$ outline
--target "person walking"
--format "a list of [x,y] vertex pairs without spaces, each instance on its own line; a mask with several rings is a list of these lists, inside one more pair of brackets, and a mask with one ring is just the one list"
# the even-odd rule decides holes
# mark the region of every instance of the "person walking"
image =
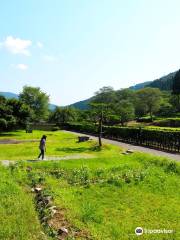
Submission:
[[39,160],[42,155],[42,161],[44,159],[44,155],[46,150],[46,140],[47,136],[45,135],[43,135],[40,141],[39,150],[40,148],[40,153],[38,157]]

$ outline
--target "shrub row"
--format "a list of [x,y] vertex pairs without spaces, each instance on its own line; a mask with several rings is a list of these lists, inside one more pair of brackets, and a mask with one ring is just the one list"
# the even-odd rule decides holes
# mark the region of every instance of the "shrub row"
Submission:
[[[163,150],[174,151],[180,152],[180,131],[167,131],[152,129],[138,128],[118,127],[108,126],[104,126],[103,129],[103,136],[107,138],[113,139],[135,144],[151,147],[161,149]],[[97,134],[98,132],[98,128],[96,125],[87,123],[69,123],[67,124],[66,125],[66,129],[69,130],[73,130],[85,133]]]
[[62,127],[65,128],[67,130],[74,130],[78,132],[93,134],[97,134],[98,133],[98,129],[97,125],[88,123],[67,123]]
[[14,117],[9,117],[9,118],[8,120],[3,118],[0,118],[0,132],[5,131],[13,130],[15,129],[17,125],[16,120]]
[[153,125],[163,127],[180,127],[180,118],[167,118],[167,119],[156,121],[153,123]]
[[26,127],[26,129],[38,130],[49,131],[55,131],[60,129],[55,125],[57,124],[45,123],[28,123]]

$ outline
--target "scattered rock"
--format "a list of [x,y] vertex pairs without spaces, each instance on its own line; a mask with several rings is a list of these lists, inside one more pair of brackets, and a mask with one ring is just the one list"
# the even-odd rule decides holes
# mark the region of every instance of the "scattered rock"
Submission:
[[39,208],[43,206],[44,205],[43,201],[39,201],[38,200],[37,205]]
[[56,209],[58,208],[56,206],[52,206],[48,208],[51,210]]
[[44,197],[44,200],[48,202],[53,200],[52,196],[48,196]]
[[64,240],[68,238],[68,237],[72,237],[72,239],[78,238],[82,236],[83,238],[81,239],[89,239],[88,237],[88,233],[84,233],[83,231],[72,228],[68,222],[65,218],[64,211],[64,209],[59,209],[57,206],[53,205],[53,197],[45,194],[44,188],[39,185],[38,185],[31,189],[31,191],[35,193],[36,207],[37,212],[38,211],[39,215],[39,219],[44,229],[48,229],[48,235],[50,236],[54,235],[56,239],[60,240]]
[[87,136],[78,136],[78,142],[84,142],[89,140],[89,137]]
[[46,224],[49,219],[49,217],[48,216],[44,216],[41,220],[41,222],[45,224],[45,222]]
[[37,193],[42,191],[42,188],[41,187],[38,187],[34,188],[35,192],[37,192]]
[[52,209],[51,212],[51,217],[52,217],[56,214],[57,210],[56,209]]
[[125,152],[130,153],[134,153],[134,150],[129,149]]
[[46,206],[46,207],[50,207],[52,204],[52,200],[53,200],[52,196],[46,196],[48,197],[44,197],[43,200]]
[[128,155],[128,152],[122,152],[123,155]]
[[68,234],[68,230],[64,227],[61,227],[58,231],[58,235],[67,235]]

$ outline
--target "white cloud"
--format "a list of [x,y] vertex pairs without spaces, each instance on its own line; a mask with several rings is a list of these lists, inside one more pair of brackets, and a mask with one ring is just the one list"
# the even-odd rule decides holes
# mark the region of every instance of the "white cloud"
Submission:
[[38,41],[37,43],[37,47],[41,49],[43,48],[43,43]]
[[57,57],[50,55],[44,55],[43,58],[44,61],[49,62],[53,62],[57,60]]
[[15,66],[18,70],[19,69],[24,71],[28,69],[28,65],[24,64],[18,64]]
[[9,37],[6,37],[5,41],[0,43],[0,46],[3,47],[9,51],[10,53],[15,54],[22,54],[28,56],[30,56],[31,55],[29,49],[28,49],[32,44],[33,43],[29,40],[24,40],[19,38],[15,38],[11,36],[7,36]]

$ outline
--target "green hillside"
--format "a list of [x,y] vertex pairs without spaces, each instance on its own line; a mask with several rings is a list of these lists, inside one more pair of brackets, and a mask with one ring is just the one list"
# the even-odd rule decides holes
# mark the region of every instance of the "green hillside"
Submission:
[[147,87],[158,88],[161,90],[163,90],[168,91],[172,89],[172,83],[175,75],[177,71],[170,73],[169,74],[162,77],[158,79],[151,81],[149,81],[141,83],[135,85],[130,87],[130,89],[137,90]]
[[177,71],[173,72],[167,75],[156,80],[155,80],[146,86],[149,86],[147,87],[159,88],[160,90],[164,90],[168,91],[172,89],[172,86],[173,80]]
[[152,81],[148,81],[146,82],[140,83],[130,87],[130,89],[134,90],[138,90],[143,88],[147,86],[152,83]]
[[18,94],[17,94],[10,92],[0,92],[0,96],[3,96],[8,99],[12,99],[13,98],[18,99]]
[[74,103],[68,106],[73,107],[77,109],[84,110],[85,110],[89,108],[89,106],[88,105],[91,100],[91,99],[92,98],[88,99]]

